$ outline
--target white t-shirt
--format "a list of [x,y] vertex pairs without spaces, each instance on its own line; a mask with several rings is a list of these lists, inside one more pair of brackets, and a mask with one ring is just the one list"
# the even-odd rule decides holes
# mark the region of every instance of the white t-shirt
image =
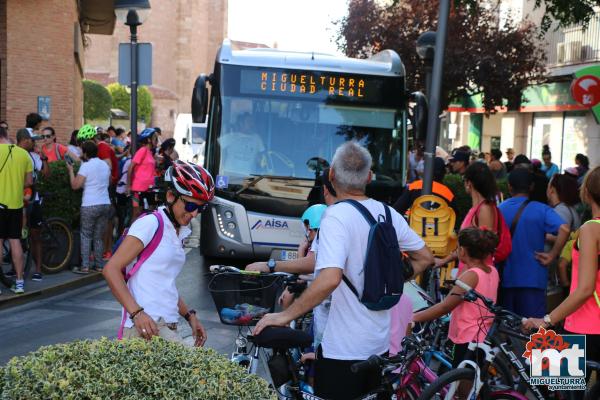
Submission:
[[116,192],[117,193],[121,194],[125,194],[126,192],[127,181],[128,175],[128,169],[131,163],[131,156],[124,161],[122,168],[120,172],[120,177],[117,185]]
[[[330,307],[331,303],[331,296],[329,296],[313,309],[313,322],[314,326],[313,330],[314,340],[314,345],[315,349],[318,347],[322,340],[323,335],[326,325]],[[314,253],[316,259],[318,252],[318,236],[313,241],[311,246],[310,251]],[[318,275],[319,271],[315,270],[314,275],[315,280]]]
[[256,134],[248,134],[237,132],[222,136],[219,140],[224,155],[221,170],[225,172],[234,173],[245,175],[256,172],[258,164],[257,159],[259,153],[265,150],[264,145],[260,137]]
[[[33,183],[35,184],[38,180],[40,176],[40,174],[43,168],[43,162],[41,158],[37,153],[33,152],[29,152],[33,165]],[[33,201],[39,201],[39,195],[37,191],[34,191],[34,196]]]
[[82,151],[80,147],[76,146],[70,144],[69,146],[68,144],[68,150],[72,153],[76,155],[81,158],[82,156]]
[[[340,360],[365,360],[371,355],[385,353],[389,348],[390,338],[391,310],[373,311],[366,308],[352,292],[348,286],[342,281],[332,294],[331,304],[322,341],[323,357]],[[361,296],[364,284],[363,269],[370,227],[367,221],[351,204],[340,203],[328,208],[320,224],[319,243],[319,250],[317,254],[316,271],[328,268],[341,268]],[[405,251],[416,251],[422,249],[426,244],[408,225],[398,212],[390,208],[393,224],[396,229],[400,250]],[[380,215],[385,216],[384,204],[372,199],[359,202],[371,212],[376,219]]]
[[96,157],[93,158],[83,163],[82,164],[77,174],[86,177],[84,183],[82,201],[82,206],[88,206],[110,204],[108,189],[111,172],[107,164],[103,161]]
[[[138,304],[143,307],[145,312],[156,321],[161,317],[168,323],[177,322],[179,317],[177,304],[179,297],[175,282],[185,262],[185,252],[183,246],[183,241],[192,231],[186,226],[181,226],[178,236],[172,223],[164,211],[164,207],[158,208],[162,214],[164,226],[163,236],[158,246],[152,254],[129,280],[128,285],[130,292]],[[149,244],[158,228],[158,219],[153,215],[146,215],[136,220],[129,229],[127,235],[136,237],[143,243],[145,247]],[[127,317],[125,327],[133,327],[132,321]],[[135,262],[132,262],[126,269],[132,268]]]

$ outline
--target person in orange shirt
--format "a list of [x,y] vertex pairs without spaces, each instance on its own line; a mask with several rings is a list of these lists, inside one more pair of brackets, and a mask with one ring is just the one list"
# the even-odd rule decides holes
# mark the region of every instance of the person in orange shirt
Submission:
[[[434,160],[434,168],[432,193],[441,197],[448,203],[448,205],[456,211],[453,192],[445,185],[442,182],[444,178],[446,171],[444,160],[437,156]],[[394,204],[392,207],[402,215],[406,214],[416,199],[422,195],[423,180],[417,180],[408,185],[407,188]]]
[[42,131],[42,135],[43,141],[41,150],[43,154],[48,158],[48,162],[53,162],[63,160],[68,156],[74,161],[80,162],[80,158],[65,146],[56,142],[56,137],[55,130],[51,127],[45,127]]

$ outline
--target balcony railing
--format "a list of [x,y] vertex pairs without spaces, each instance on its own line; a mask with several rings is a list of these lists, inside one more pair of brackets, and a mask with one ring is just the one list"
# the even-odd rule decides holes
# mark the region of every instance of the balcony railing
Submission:
[[573,25],[568,27],[556,29],[556,25],[550,28],[546,35],[545,39],[548,45],[547,49],[548,65],[549,68],[554,68],[593,62],[600,62],[600,11],[594,16],[585,30],[582,25]]

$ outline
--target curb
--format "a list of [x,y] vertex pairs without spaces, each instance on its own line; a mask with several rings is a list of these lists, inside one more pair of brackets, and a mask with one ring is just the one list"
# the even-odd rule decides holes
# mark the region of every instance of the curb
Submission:
[[4,309],[23,304],[36,300],[45,298],[60,294],[67,290],[75,289],[92,283],[98,282],[104,279],[102,273],[89,273],[91,274],[82,276],[78,279],[75,279],[44,288],[32,291],[27,291],[23,294],[10,296],[5,298],[0,298],[0,309]]

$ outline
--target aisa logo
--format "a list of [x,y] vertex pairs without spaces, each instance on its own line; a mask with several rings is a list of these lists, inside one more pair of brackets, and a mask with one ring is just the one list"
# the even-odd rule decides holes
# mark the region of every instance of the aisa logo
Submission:
[[561,335],[552,330],[546,330],[540,327],[537,333],[530,336],[530,340],[526,345],[526,352],[522,355],[530,360],[531,368],[531,374],[530,385],[548,385],[550,390],[586,390],[586,384],[585,380],[586,362],[585,350],[586,340],[585,335]]
[[276,229],[281,230],[290,228],[288,226],[288,225],[287,221],[283,221],[274,219],[267,219],[263,221],[264,220],[260,219],[252,226],[251,230],[268,229]]

